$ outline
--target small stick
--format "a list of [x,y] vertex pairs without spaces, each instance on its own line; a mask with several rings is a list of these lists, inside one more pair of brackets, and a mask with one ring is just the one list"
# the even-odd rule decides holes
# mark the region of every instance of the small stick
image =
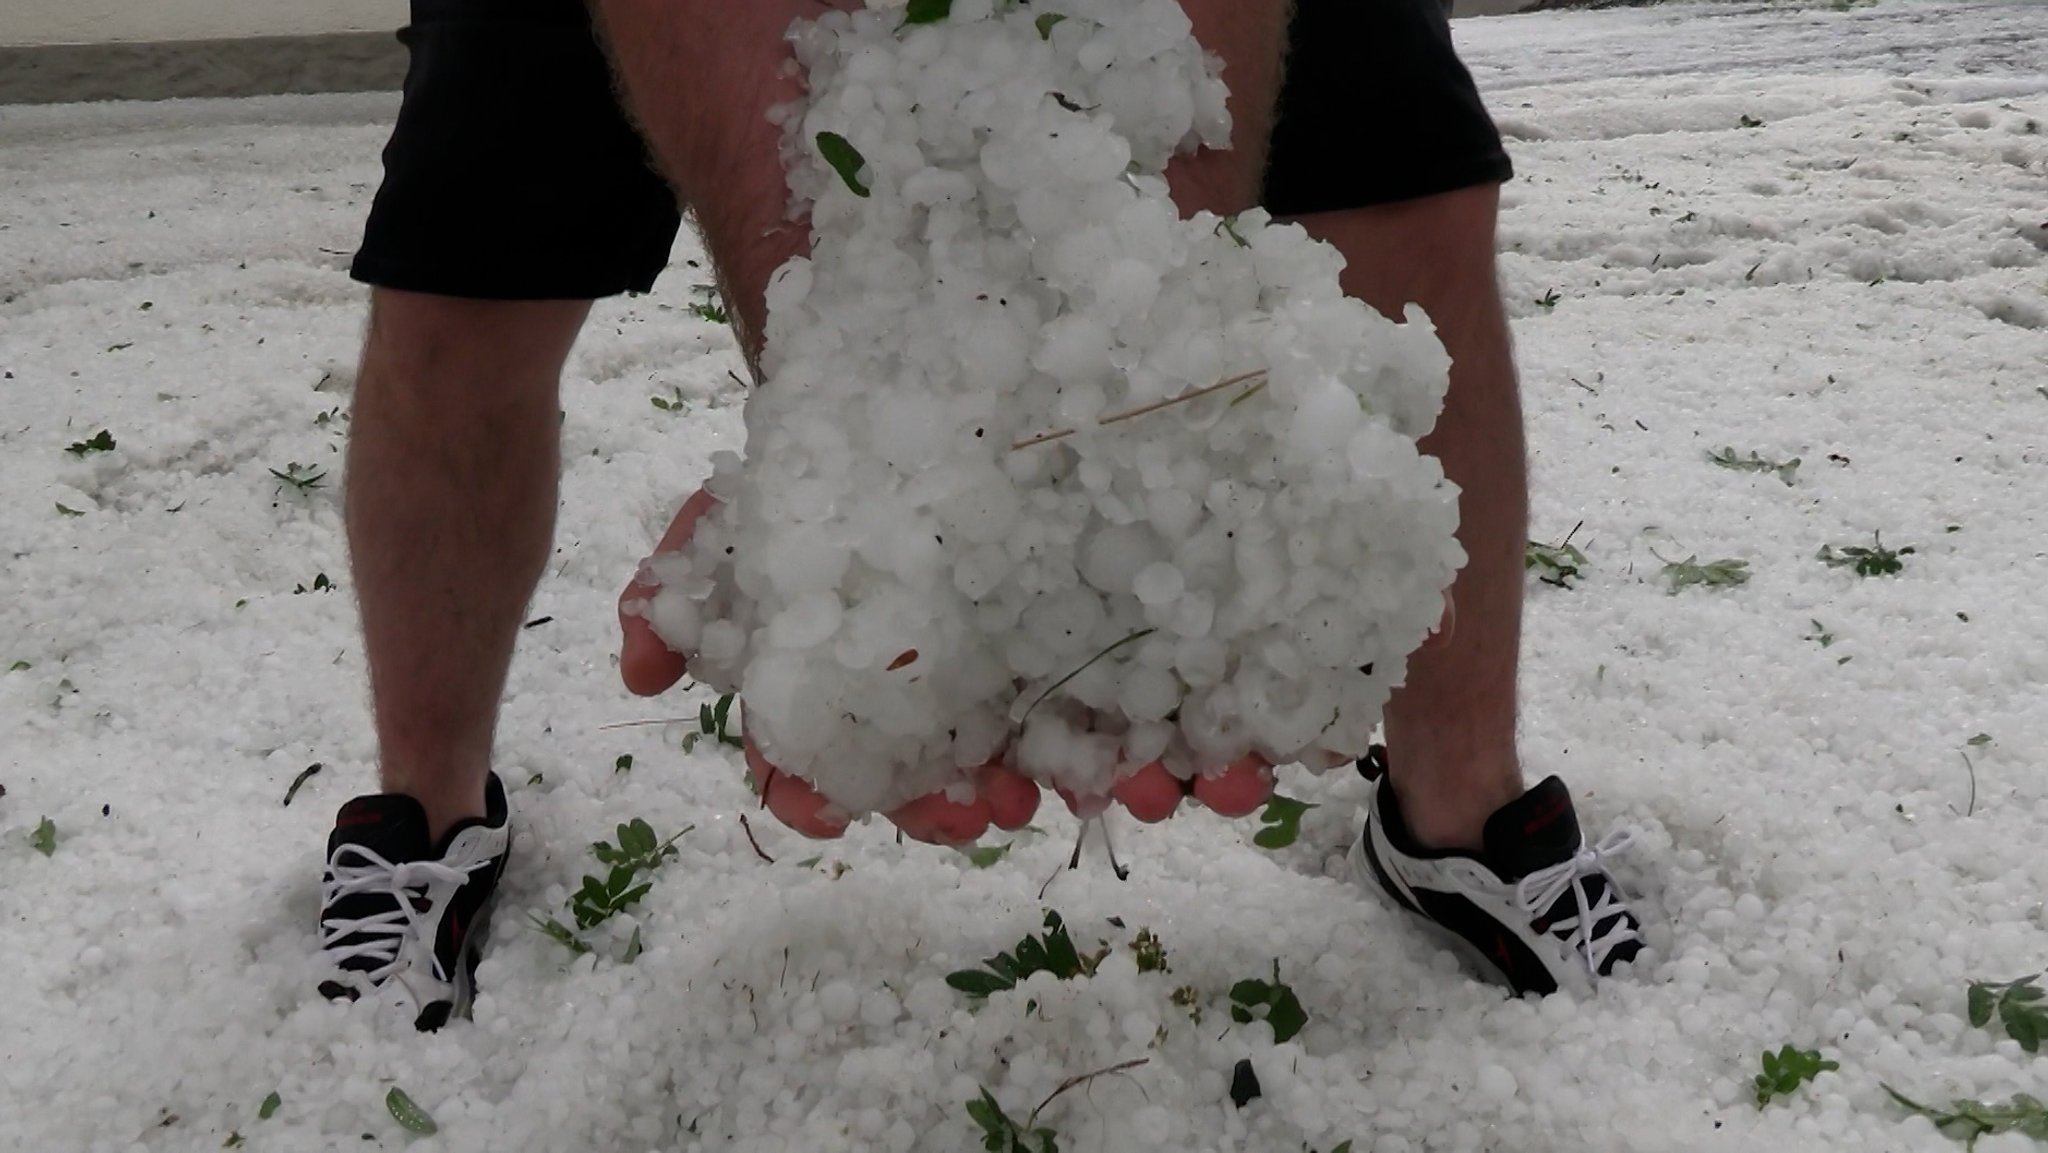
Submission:
[[755,836],[747,816],[743,812],[738,819],[750,844],[757,855],[765,862],[772,865],[776,863],[775,859],[764,851]]
[[613,723],[599,726],[597,731],[603,731],[634,727],[680,723],[688,723],[698,718],[675,717],[677,718],[653,719]]
[[[1265,377],[1265,369],[1241,374],[1168,398],[1114,414],[1099,421],[1101,427],[1134,419],[1165,408],[1185,403],[1246,382]],[[1010,447],[1013,452],[1073,436],[1079,430],[1072,428],[1064,428],[1038,434],[1016,442]],[[1254,388],[1236,400],[1243,401],[1258,390]]]
[[1054,692],[1083,673],[1094,664],[1127,645],[1151,635],[1158,630],[1149,627],[1134,632],[1113,643],[1050,686],[1034,700],[1017,722],[1020,729],[1035,709]]
[[1119,881],[1128,881],[1130,870],[1120,864],[1114,851],[1113,842],[1109,832],[1106,816],[1097,816],[1096,821],[1100,825],[1107,855],[1113,871]]
[[1125,1073],[1149,1063],[1149,1058],[1137,1058],[1088,1073],[1071,1077],[1062,1082],[1047,1098],[1031,1111],[1024,1125],[1027,1129],[1033,1125],[1040,1113],[1062,1094],[1104,1076]]

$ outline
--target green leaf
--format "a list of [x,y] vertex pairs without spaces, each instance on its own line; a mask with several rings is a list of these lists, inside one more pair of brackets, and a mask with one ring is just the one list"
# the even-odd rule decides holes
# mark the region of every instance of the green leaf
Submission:
[[989,1135],[1005,1134],[1011,1126],[999,1104],[984,1086],[979,1097],[966,1103],[966,1108],[971,1118]]
[[1234,984],[1229,993],[1232,1019],[1242,1025],[1263,1018],[1273,1030],[1275,1043],[1283,1043],[1298,1035],[1307,1022],[1307,1014],[1292,989],[1280,980],[1276,959],[1273,980],[1245,979]]
[[867,163],[860,152],[843,136],[829,131],[817,133],[816,142],[821,155],[838,174],[852,192],[863,198],[870,196],[870,188],[860,180],[860,173]]
[[52,856],[58,840],[57,830],[52,820],[44,815],[30,836],[30,843],[35,850],[47,857]]
[[618,827],[618,834],[621,847],[634,854],[644,856],[653,852],[659,842],[652,828],[644,819],[635,818],[629,822]]
[[1542,583],[1565,589],[1574,588],[1572,581],[1578,579],[1588,562],[1584,553],[1570,543],[1571,533],[1555,545],[1532,540],[1525,543],[1525,571],[1534,572]]
[[631,964],[641,955],[643,948],[640,928],[636,926],[621,957],[622,964]]
[[1980,732],[1969,738],[1966,744],[1972,747],[1981,747],[1992,742],[1993,738],[1987,733]]
[[223,1143],[222,1148],[227,1149],[239,1148],[246,1143],[246,1139],[238,1131],[232,1131]]
[[950,14],[952,0],[910,0],[905,9],[905,16],[902,26],[930,24],[945,20]]
[[31,663],[25,660],[18,660],[13,662],[9,669],[10,672],[28,671],[33,667]]
[[55,507],[57,512],[66,517],[82,517],[86,514],[82,510],[73,509],[60,502],[56,502]]
[[1968,1017],[1970,1024],[1974,1027],[1982,1028],[1987,1025],[1991,1019],[1996,999],[1996,994],[1992,985],[1980,982],[1971,982],[1967,995]]
[[966,851],[966,855],[973,866],[978,869],[987,869],[998,863],[1006,857],[1014,846],[1014,842],[1006,842],[1000,845],[976,846]]
[[1971,982],[1968,992],[1969,1018],[1974,1027],[1985,1027],[1995,1015],[2004,1027],[2007,1035],[2029,1053],[2039,1053],[2043,1038],[2048,1038],[2048,991],[2038,984],[2043,974],[2035,974],[2008,982]]
[[1037,17],[1034,23],[1042,39],[1049,41],[1053,28],[1068,18],[1064,14],[1056,13],[1046,13]]
[[394,1119],[405,1129],[420,1135],[432,1135],[438,1132],[438,1126],[431,1116],[401,1089],[395,1086],[388,1093],[386,1099],[387,1108]]
[[2015,1132],[2041,1140],[2048,1140],[2048,1106],[2029,1094],[2018,1094],[2004,1103],[1990,1103],[1957,1099],[1945,1110],[1924,1105],[1907,1097],[1889,1085],[1881,1083],[1881,1087],[1901,1106],[1930,1120],[1936,1128],[1962,1140],[1971,1148],[1980,1137],[2005,1132]]
[[622,773],[630,771],[634,763],[634,757],[630,754],[622,754],[615,760],[614,769],[615,773]]
[[1718,466],[1735,471],[1754,472],[1774,472],[1786,486],[1793,485],[1795,472],[1802,463],[1798,457],[1777,461],[1761,457],[1757,452],[1752,451],[1745,457],[1739,456],[1732,447],[1725,447],[1717,452],[1709,452],[1708,459]]
[[1068,931],[1056,913],[1048,912],[1045,923],[1048,931],[1044,937],[1050,970],[1062,980],[1083,976],[1093,976],[1101,961],[1110,952],[1106,944],[1097,952],[1085,955],[1079,953]]
[[973,996],[986,998],[996,992],[1015,988],[1016,981],[996,973],[982,970],[960,970],[946,976],[946,982],[950,987]]
[[264,1098],[259,1107],[257,1115],[259,1120],[267,1120],[274,1116],[282,1104],[281,1096],[277,1091],[273,1091]]
[[1285,986],[1281,986],[1277,996],[1271,1004],[1267,1022],[1273,1028],[1275,1043],[1285,1043],[1298,1035],[1307,1023],[1307,1015],[1293,991]]
[[1131,950],[1139,972],[1170,972],[1162,941],[1148,928],[1141,928],[1131,944]]
[[1751,576],[1747,561],[1727,558],[1700,564],[1695,554],[1683,561],[1666,563],[1660,574],[1670,583],[1670,592],[1674,594],[1687,587],[1698,585],[1710,587],[1735,587],[1747,583]]
[[1264,849],[1275,850],[1294,844],[1298,838],[1301,817],[1310,810],[1320,806],[1273,794],[1260,812],[1259,819],[1263,827],[1253,838],[1254,844]]
[[1874,534],[1874,545],[1869,548],[1858,546],[1841,547],[1830,545],[1823,546],[1817,555],[1821,561],[1831,567],[1850,567],[1861,577],[1896,575],[1905,567],[1901,558],[1915,554],[1914,546],[1894,550],[1883,546],[1880,534]]
[[1811,1080],[1821,1072],[1839,1069],[1838,1063],[1821,1057],[1817,1050],[1801,1050],[1787,1043],[1774,1053],[1768,1050],[1762,1053],[1760,1063],[1763,1071],[1754,1078],[1757,1105],[1760,1110],[1775,1098],[1793,1093],[1802,1084]]
[[575,932],[552,918],[542,918],[537,914],[529,913],[529,923],[539,932],[567,948],[578,956],[592,952],[591,947],[576,936]]
[[284,484],[289,485],[301,493],[309,492],[320,487],[326,476],[325,472],[318,468],[291,462],[283,472],[273,467],[268,469],[271,475]]
[[116,442],[109,430],[103,429],[86,440],[75,442],[68,446],[65,451],[70,454],[81,458],[90,454],[113,451],[116,447]]
[[812,869],[818,866],[822,861],[822,856],[816,856],[797,862],[796,867],[800,869]]

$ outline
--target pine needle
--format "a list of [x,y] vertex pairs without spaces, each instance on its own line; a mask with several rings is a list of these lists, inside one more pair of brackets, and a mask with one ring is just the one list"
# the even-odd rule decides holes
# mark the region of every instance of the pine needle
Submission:
[[[1256,380],[1262,381],[1259,386],[1248,390],[1233,401],[1233,405],[1249,398],[1263,388],[1264,370],[1256,370],[1228,378],[1167,399],[1154,402],[1102,418],[1097,424],[1106,426],[1131,420],[1163,409],[1192,401],[1235,386]],[[1014,443],[1010,451],[1017,451],[1069,437],[1079,431],[1073,428],[1064,428],[1038,434]]]

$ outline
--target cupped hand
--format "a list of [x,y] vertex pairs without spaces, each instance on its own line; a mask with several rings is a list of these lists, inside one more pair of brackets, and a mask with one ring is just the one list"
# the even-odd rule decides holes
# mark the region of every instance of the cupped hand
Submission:
[[[1037,810],[1040,792],[1035,784],[1003,765],[989,765],[975,772],[976,795],[967,802],[956,802],[937,792],[917,799],[885,814],[908,837],[935,844],[969,844],[993,826],[1014,831],[1026,825]],[[653,696],[669,689],[687,673],[687,658],[658,638],[642,610],[658,589],[642,569],[628,585],[617,603],[622,638],[620,672],[626,687],[636,695]],[[770,765],[750,738],[745,743],[746,764],[766,808],[784,824],[807,837],[826,839],[841,836],[850,820],[806,782]],[[675,551],[687,542],[700,519],[715,505],[714,498],[701,489],[685,502],[656,547],[656,553]]]
[[[1157,823],[1170,817],[1188,800],[1229,818],[1243,817],[1259,809],[1271,796],[1274,785],[1273,767],[1255,754],[1242,758],[1219,771],[1183,781],[1155,760],[1121,778],[1106,797],[1082,797],[1060,789],[1058,793],[1076,815],[1093,817],[1113,801],[1143,823]],[[997,762],[975,771],[976,796],[960,803],[933,792],[885,814],[907,836],[930,844],[970,844],[992,827],[1015,831],[1029,822],[1039,803],[1039,787],[1012,767]],[[658,589],[641,570],[621,594],[618,611],[622,637],[620,672],[626,687],[637,695],[654,696],[673,686],[687,672],[687,658],[657,637],[641,609]],[[788,827],[811,838],[832,839],[844,833],[850,819],[806,782],[771,765],[750,738],[745,747],[747,766],[765,807]],[[686,500],[656,547],[656,554],[680,550],[716,501],[702,489]],[[1425,647],[1443,643],[1455,628],[1454,606],[1447,595],[1443,623]]]

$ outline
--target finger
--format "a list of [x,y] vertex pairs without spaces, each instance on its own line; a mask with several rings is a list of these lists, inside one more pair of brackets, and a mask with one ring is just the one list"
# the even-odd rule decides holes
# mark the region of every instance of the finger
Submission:
[[999,764],[990,764],[977,772],[976,781],[980,794],[988,803],[991,823],[1007,831],[1015,831],[1027,825],[1035,814],[1040,803],[1041,791],[1037,784],[1013,770]]
[[1055,787],[1055,791],[1066,804],[1070,811],[1079,819],[1088,820],[1098,816],[1108,808],[1112,798],[1105,794],[1078,795],[1063,787]]
[[745,743],[745,754],[748,767],[769,811],[784,825],[805,836],[815,839],[833,839],[842,835],[847,826],[845,821],[828,812],[829,802],[806,782],[776,768],[767,761],[753,741],[749,738]]
[[1222,816],[1235,818],[1245,816],[1258,809],[1271,795],[1273,788],[1272,769],[1261,757],[1250,755],[1235,762],[1216,775],[1196,777],[1194,784],[1194,796],[1197,801]]
[[665,691],[679,681],[687,671],[687,657],[676,652],[657,636],[645,618],[628,612],[626,606],[629,602],[622,598],[619,616],[622,638],[619,669],[622,681],[629,691],[640,696],[653,696]]
[[1443,595],[1443,611],[1438,625],[1424,640],[1420,647],[1425,650],[1437,648],[1447,644],[1455,634],[1457,621],[1456,604],[1450,592],[1446,591]]
[[1139,820],[1146,823],[1155,823],[1165,820],[1175,812],[1184,796],[1182,782],[1171,774],[1161,763],[1154,760],[1112,786],[1111,796]]
[[964,803],[951,801],[942,793],[933,793],[912,801],[888,813],[886,817],[909,837],[930,844],[957,846],[971,843],[985,834],[990,822],[990,809],[986,800],[980,798]]
[[[628,690],[639,695],[656,695],[676,683],[686,672],[687,660],[658,637],[642,613],[644,605],[658,590],[658,586],[646,579],[642,568],[619,597],[618,614],[622,637],[619,673]],[[675,551],[687,542],[699,521],[717,502],[702,488],[685,501],[654,550],[656,554]]]

